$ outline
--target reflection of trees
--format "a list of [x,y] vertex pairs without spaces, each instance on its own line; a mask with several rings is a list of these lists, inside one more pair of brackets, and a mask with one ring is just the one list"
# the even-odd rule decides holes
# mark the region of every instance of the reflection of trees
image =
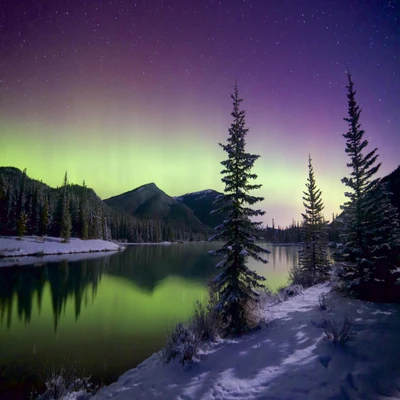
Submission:
[[108,268],[107,273],[112,275],[125,277],[123,278],[134,281],[138,285],[150,291],[151,291],[163,280],[167,277],[172,275],[179,276],[184,278],[204,281],[210,276],[215,274],[215,265],[219,260],[207,253],[211,245],[191,244],[173,244],[175,245],[143,246],[132,246],[123,252],[113,256],[113,263],[112,267]]
[[82,302],[87,294],[88,286],[92,284],[92,300],[95,297],[99,283],[108,263],[109,257],[92,260],[83,260],[77,263],[71,263],[71,266],[67,261],[63,261],[54,268],[48,268],[47,279],[50,285],[52,306],[54,318],[54,329],[56,330],[62,312],[65,313],[66,302],[71,295],[74,297],[75,313],[75,318],[78,319],[80,315],[82,307]]
[[66,310],[67,301],[72,298],[74,303],[75,318],[78,319],[89,297],[95,298],[99,283],[104,273],[129,280],[149,291],[153,290],[162,280],[172,275],[203,281],[215,273],[215,265],[219,260],[207,254],[210,244],[178,244],[167,246],[136,246],[128,247],[124,252],[105,257],[71,262],[50,263],[39,267],[28,266],[4,268],[0,268],[0,323],[10,327],[12,318],[17,315],[20,321],[30,323],[33,307],[36,303],[40,315],[45,285],[49,285],[50,296],[54,322],[54,328],[56,332],[61,317]]
[[78,262],[69,263],[66,261],[59,263],[51,263],[41,267],[31,267],[33,266],[22,267],[2,268],[0,271],[0,311],[1,323],[5,320],[8,327],[11,325],[12,311],[13,306],[16,302],[17,312],[19,320],[29,323],[31,318],[33,305],[36,300],[38,308],[40,315],[42,303],[44,286],[48,282],[50,289],[54,320],[54,328],[56,331],[62,311],[65,311],[66,302],[71,295],[73,296],[75,305],[75,316],[78,320],[82,307],[82,302],[89,286],[92,285],[92,298],[96,295],[98,284],[109,260],[109,257],[92,260],[85,260]]

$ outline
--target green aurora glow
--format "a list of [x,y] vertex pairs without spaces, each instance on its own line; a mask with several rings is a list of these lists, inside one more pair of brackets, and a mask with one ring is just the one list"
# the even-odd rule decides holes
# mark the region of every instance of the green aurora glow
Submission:
[[[226,156],[217,144],[226,140],[226,134],[223,129],[212,139],[204,137],[205,128],[200,126],[197,131],[193,131],[188,123],[173,125],[177,130],[169,128],[163,136],[158,133],[159,126],[148,124],[120,127],[124,134],[116,134],[113,129],[96,122],[72,123],[56,128],[51,125],[1,120],[2,132],[0,139],[0,166],[14,166],[21,169],[27,168],[28,175],[53,187],[61,186],[63,175],[67,170],[70,183],[81,184],[83,180],[103,199],[128,191],[147,183],[154,182],[169,195],[176,196],[186,193],[211,188],[222,192],[223,186],[220,180],[221,161]],[[270,224],[273,217],[276,225],[289,225],[293,219],[300,220],[303,209],[301,199],[307,175],[307,149],[299,141],[296,152],[290,158],[280,156],[287,151],[286,144],[279,140],[279,131],[274,131],[270,134],[271,142],[270,146],[263,146],[257,138],[251,138],[252,128],[247,139],[249,151],[262,155],[255,165],[255,171],[259,176],[258,180],[263,186],[259,193],[266,198],[260,206],[267,211],[264,221]],[[318,184],[322,190],[327,218],[339,211],[339,205],[344,201],[343,188],[338,176],[346,172],[335,167],[338,155],[321,156],[317,153],[313,159]]]

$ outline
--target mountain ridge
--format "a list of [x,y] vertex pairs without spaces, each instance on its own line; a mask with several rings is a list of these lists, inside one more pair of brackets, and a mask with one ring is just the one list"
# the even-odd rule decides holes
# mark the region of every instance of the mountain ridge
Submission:
[[112,209],[125,212],[140,218],[155,218],[170,221],[178,221],[187,225],[195,231],[199,231],[210,230],[210,227],[203,223],[187,205],[168,195],[154,183],[149,183],[132,190],[110,198],[103,200],[106,205]]

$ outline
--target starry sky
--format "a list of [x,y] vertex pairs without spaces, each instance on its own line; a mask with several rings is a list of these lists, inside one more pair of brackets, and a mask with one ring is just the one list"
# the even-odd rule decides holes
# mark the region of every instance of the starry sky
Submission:
[[66,170],[71,184],[84,181],[104,199],[153,181],[171,197],[210,188],[223,191],[220,163],[226,156],[217,143],[226,141],[231,120],[231,94],[236,78],[249,130],[246,149],[261,156],[254,169],[263,188],[256,194],[266,197],[261,206],[267,213],[263,222],[283,226],[300,219],[303,207],[301,198],[308,174],[308,153],[312,156],[317,184],[323,192],[326,218],[337,212],[344,199],[342,177],[347,175],[345,143],[347,104],[345,71],[349,68],[355,83],[358,104],[362,107],[361,123],[372,148],[379,147],[382,177],[400,165],[400,0],[40,0],[20,0],[0,3],[0,165],[27,168],[28,175],[52,186],[60,186]]

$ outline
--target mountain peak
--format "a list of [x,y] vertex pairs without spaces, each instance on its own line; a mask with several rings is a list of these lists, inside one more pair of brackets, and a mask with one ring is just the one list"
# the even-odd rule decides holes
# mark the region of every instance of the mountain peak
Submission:
[[132,190],[132,191],[136,192],[143,189],[154,189],[152,190],[156,189],[160,190],[155,183],[151,182],[152,183],[149,183],[142,185],[137,188]]

